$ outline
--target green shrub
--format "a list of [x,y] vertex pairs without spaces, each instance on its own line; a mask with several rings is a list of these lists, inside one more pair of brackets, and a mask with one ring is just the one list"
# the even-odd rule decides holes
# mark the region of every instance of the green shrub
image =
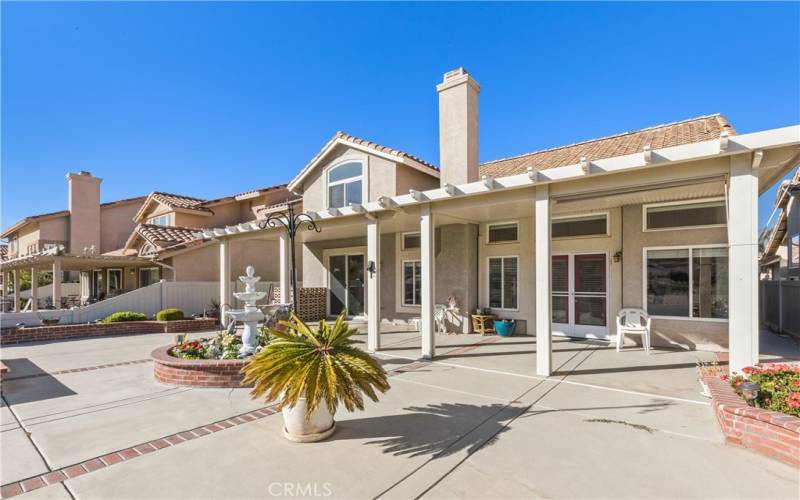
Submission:
[[129,311],[119,311],[109,315],[102,320],[103,323],[125,322],[128,321],[143,321],[148,319],[146,315],[142,313],[135,312]]
[[158,312],[156,315],[156,320],[161,321],[171,321],[180,320],[184,319],[184,314],[182,310],[174,308],[169,308]]

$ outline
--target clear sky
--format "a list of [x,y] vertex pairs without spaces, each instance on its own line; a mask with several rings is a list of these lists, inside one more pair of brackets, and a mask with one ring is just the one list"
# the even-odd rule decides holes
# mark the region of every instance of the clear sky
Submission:
[[[2,227],[7,227],[23,216],[67,208],[65,172],[85,169],[103,178],[103,202],[159,190],[212,198],[288,181],[338,129],[438,162],[436,85],[445,71],[464,65],[480,83],[480,156],[483,161],[715,112],[722,112],[740,133],[800,123],[800,3],[554,4],[181,3],[2,3]],[[767,193],[760,204],[762,222],[768,217],[775,194]]]

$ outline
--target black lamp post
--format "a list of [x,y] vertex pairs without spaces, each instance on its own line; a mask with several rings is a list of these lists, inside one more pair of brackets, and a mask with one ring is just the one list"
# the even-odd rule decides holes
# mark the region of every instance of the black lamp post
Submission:
[[291,203],[287,201],[287,210],[284,212],[273,212],[264,220],[259,223],[261,228],[276,228],[282,226],[287,233],[289,239],[290,249],[290,277],[293,311],[297,313],[297,300],[298,296],[296,288],[297,282],[296,275],[295,237],[298,230],[305,225],[308,230],[313,230],[317,232],[321,232],[321,230],[311,216],[304,212],[295,214]]

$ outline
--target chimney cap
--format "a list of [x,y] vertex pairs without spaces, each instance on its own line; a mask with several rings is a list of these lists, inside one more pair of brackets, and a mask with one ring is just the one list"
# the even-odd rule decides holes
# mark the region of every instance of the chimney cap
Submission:
[[464,67],[459,67],[450,71],[449,71],[444,74],[442,83],[437,86],[437,91],[440,92],[463,83],[468,83],[473,86],[477,93],[480,91],[480,86],[472,77]]

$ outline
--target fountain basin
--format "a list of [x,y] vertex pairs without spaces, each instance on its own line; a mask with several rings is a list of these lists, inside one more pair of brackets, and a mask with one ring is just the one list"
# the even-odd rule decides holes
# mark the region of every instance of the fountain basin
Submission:
[[189,360],[171,356],[170,351],[175,346],[169,345],[157,348],[151,352],[151,357],[154,367],[154,376],[159,382],[171,385],[195,387],[220,388],[227,388],[242,387],[241,383],[244,375],[239,372],[249,361],[249,359],[232,359],[228,360],[198,359]]

